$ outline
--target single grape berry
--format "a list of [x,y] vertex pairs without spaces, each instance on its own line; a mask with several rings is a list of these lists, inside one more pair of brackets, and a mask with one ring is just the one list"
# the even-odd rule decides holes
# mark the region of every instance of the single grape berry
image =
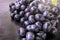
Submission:
[[25,17],[28,18],[31,14],[32,13],[29,12],[25,13]]
[[25,13],[30,11],[30,8],[28,6],[24,11]]
[[34,23],[35,21],[34,15],[30,15],[28,19],[30,24]]
[[25,26],[29,25],[29,21],[24,21]]
[[40,37],[36,37],[36,40],[44,40]]
[[41,12],[45,11],[42,9],[44,9],[44,5],[42,4],[38,4],[38,8]]
[[47,18],[51,18],[49,19],[54,18],[54,15],[51,13],[49,13],[47,16]]
[[17,10],[16,10],[12,13],[17,14],[18,14]]
[[20,11],[19,13],[20,17],[23,17],[24,15],[24,11]]
[[48,32],[50,32],[51,28],[51,23],[49,22],[45,22],[43,25],[43,31]]
[[42,23],[38,21],[38,22],[35,23],[35,24],[40,30],[42,27]]
[[35,32],[38,32],[39,31],[39,27],[38,27],[35,25],[31,25],[31,30]]
[[18,9],[19,11],[20,5],[19,3],[15,3],[15,7],[17,11]]
[[23,16],[20,20],[20,23],[24,23],[25,19]]
[[52,10],[52,12],[57,13],[58,13],[58,8],[57,7],[53,7]]
[[15,5],[14,5],[10,8],[10,11],[12,14],[15,10]]
[[30,10],[30,12],[34,13],[32,12],[36,11],[36,7],[34,6],[32,6]]
[[45,17],[50,13],[48,11],[44,11],[43,14],[44,18]]
[[22,38],[21,40],[26,40],[26,38]]
[[31,25],[29,25],[25,28],[29,31],[31,31]]
[[41,31],[37,33],[38,34],[36,35],[44,40],[46,39],[46,33],[45,33],[42,31]]
[[12,20],[14,20],[15,13],[14,15],[14,13],[10,13],[12,14],[10,15]]
[[23,37],[24,35],[25,37],[25,32],[26,32],[24,28],[20,27],[19,31],[19,35]]
[[16,14],[14,17],[15,22],[16,21],[19,21],[20,17],[19,14]]
[[34,40],[35,35],[31,32],[27,32],[26,35],[26,40]]
[[39,21],[42,15],[40,14],[35,14],[35,18],[38,22]]
[[21,5],[21,9],[20,7],[21,10],[25,10],[25,5]]
[[9,5],[10,9],[13,5],[16,5],[14,3],[10,3]]

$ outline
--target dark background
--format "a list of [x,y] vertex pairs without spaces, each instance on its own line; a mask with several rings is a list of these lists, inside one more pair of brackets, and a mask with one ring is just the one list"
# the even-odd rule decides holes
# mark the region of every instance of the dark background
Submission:
[[[17,1],[15,0],[0,0],[0,40],[18,40],[18,30],[17,32],[18,28],[18,24],[17,26],[14,22],[11,21],[10,16],[9,7],[9,3]],[[60,25],[58,28],[58,33],[57,31],[56,38],[53,40],[60,40]]]

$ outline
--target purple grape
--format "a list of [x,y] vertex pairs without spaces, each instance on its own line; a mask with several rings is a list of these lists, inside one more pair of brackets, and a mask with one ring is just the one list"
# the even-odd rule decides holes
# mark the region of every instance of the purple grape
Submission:
[[40,14],[36,14],[35,17],[36,20],[40,20],[40,19],[42,15]]
[[54,15],[51,13],[49,13],[47,17],[50,18],[54,18]]
[[35,5],[34,7],[33,5],[30,10],[30,12],[34,12],[36,9]]
[[52,27],[51,32],[52,34],[56,35],[57,31],[57,28],[56,27]]
[[45,33],[42,31],[41,31],[37,33],[37,36],[42,38],[44,40],[46,39],[46,33]]
[[25,17],[29,18],[27,17],[29,17],[31,13],[29,12],[28,11],[25,15]]
[[42,26],[42,23],[38,21],[38,22],[35,23],[36,27],[37,26],[40,30]]
[[34,40],[35,35],[31,32],[27,32],[26,35],[26,40]]
[[40,37],[36,37],[36,40],[44,40]]
[[10,8],[10,12],[13,13],[15,10],[15,6],[14,5]]
[[29,25],[29,21],[24,21],[24,23],[26,26]]
[[20,0],[19,3],[21,4],[23,4],[27,1],[25,0]]
[[24,10],[25,9],[25,5],[21,5],[21,10]]
[[35,25],[31,25],[31,30],[37,32],[39,31],[39,28]]
[[44,11],[43,14],[44,18],[45,17],[50,13],[48,11]]
[[25,19],[23,16],[20,20],[20,23],[24,23]]
[[58,13],[58,8],[57,7],[53,7],[52,10],[52,12]]
[[27,12],[31,11],[30,10],[28,7],[23,11]]
[[35,22],[34,15],[30,15],[28,19],[29,21],[29,23],[34,23]]
[[17,11],[18,9],[19,11],[20,5],[19,3],[15,3],[15,7]]
[[51,23],[49,22],[45,22],[43,25],[43,31],[48,32],[50,32],[51,28]]
[[15,13],[14,15],[14,13],[10,13],[12,14],[10,15],[12,20],[14,20]]
[[20,17],[23,17],[24,15],[24,11],[20,11],[19,13]]
[[25,28],[29,31],[31,31],[31,25],[29,25]]
[[24,35],[25,37],[25,32],[26,32],[24,28],[20,27],[19,32],[20,32],[19,35],[23,37]]
[[16,10],[12,13],[17,14],[18,14],[17,10]]
[[44,9],[44,5],[43,4],[39,4],[38,7],[38,8],[41,12],[45,11],[42,9]]
[[19,14],[16,14],[14,17],[15,22],[16,21],[19,21],[20,17]]
[[12,3],[10,4],[9,5],[10,8],[14,5],[16,4]]
[[21,40],[26,40],[26,38],[22,38]]

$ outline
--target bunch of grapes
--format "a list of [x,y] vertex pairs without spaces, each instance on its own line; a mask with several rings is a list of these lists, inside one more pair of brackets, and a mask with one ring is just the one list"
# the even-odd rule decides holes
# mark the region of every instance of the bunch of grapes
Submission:
[[15,2],[17,3],[12,3],[9,5],[11,14],[11,18],[12,20],[21,24],[19,30],[18,31],[20,39],[21,40],[48,40],[50,38],[56,37],[55,36],[56,31],[57,33],[57,29],[59,21],[60,16],[59,12],[59,8],[55,6],[48,5],[41,3],[40,4],[38,0],[19,0],[17,1]]

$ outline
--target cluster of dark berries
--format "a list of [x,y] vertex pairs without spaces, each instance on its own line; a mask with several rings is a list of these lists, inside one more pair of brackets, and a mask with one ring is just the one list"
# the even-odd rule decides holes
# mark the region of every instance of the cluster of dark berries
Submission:
[[54,37],[56,32],[57,32],[57,28],[59,21],[60,16],[59,12],[59,8],[55,6],[48,5],[41,3],[40,4],[38,0],[20,0],[16,1],[16,3],[12,3],[9,5],[11,14],[11,19],[15,21],[15,22],[19,22],[21,24],[19,30],[18,34],[19,33],[20,40],[47,40],[52,37]]

